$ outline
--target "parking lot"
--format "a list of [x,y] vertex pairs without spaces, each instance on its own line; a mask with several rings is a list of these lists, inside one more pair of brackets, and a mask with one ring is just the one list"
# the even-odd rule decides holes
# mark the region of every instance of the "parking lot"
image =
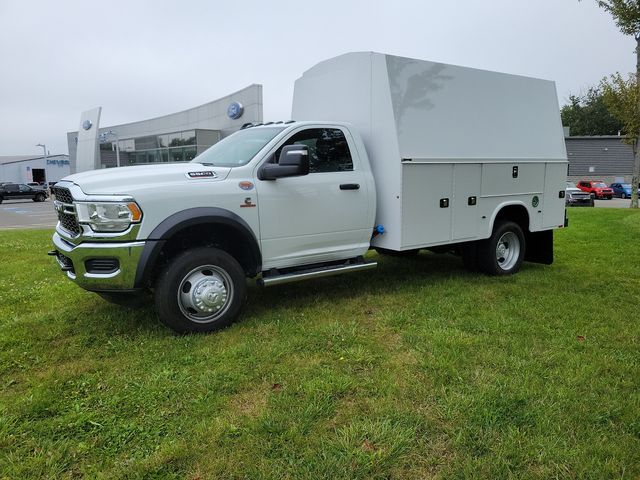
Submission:
[[57,221],[57,217],[53,207],[53,202],[50,198],[44,202],[38,203],[31,200],[5,200],[0,206],[0,229],[40,228],[54,228]]

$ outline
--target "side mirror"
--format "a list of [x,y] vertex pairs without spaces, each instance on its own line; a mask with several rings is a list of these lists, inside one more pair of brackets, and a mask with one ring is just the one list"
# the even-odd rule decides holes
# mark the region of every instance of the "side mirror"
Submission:
[[282,148],[277,164],[273,163],[267,163],[262,166],[258,173],[259,180],[274,180],[278,178],[307,175],[309,172],[309,154],[307,145],[289,145]]

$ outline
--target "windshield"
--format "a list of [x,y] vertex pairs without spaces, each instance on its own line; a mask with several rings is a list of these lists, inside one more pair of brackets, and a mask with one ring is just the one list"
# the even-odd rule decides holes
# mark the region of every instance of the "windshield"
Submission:
[[568,181],[566,181],[566,188],[577,188],[575,184],[575,183]]
[[199,163],[222,167],[237,167],[247,164],[256,154],[260,150],[271,140],[286,127],[275,127],[271,128],[250,128],[236,132],[217,143],[192,160],[191,163]]
[[594,182],[593,186],[599,188],[608,188],[606,184],[601,182]]

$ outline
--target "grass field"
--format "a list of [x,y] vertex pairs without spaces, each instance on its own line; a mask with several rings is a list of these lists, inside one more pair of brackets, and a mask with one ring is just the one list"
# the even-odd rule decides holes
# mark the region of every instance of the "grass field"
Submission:
[[376,271],[260,290],[252,286],[242,320],[225,331],[210,335],[177,336],[158,323],[151,309],[135,311],[113,306],[67,281],[47,253],[51,231],[0,231],[0,478],[253,478],[257,479],[384,478],[639,478],[640,466],[640,213],[627,210],[571,209],[570,228],[556,232],[556,262],[551,266],[526,264],[517,276],[497,279],[463,271],[459,258],[425,253],[411,260],[382,257]]

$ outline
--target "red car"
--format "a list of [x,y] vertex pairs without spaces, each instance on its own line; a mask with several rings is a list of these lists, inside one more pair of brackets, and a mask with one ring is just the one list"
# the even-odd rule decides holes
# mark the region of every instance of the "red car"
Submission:
[[577,187],[581,190],[593,194],[595,198],[602,199],[611,199],[613,196],[613,190],[604,183],[604,182],[596,180],[597,181],[581,181],[577,182]]

